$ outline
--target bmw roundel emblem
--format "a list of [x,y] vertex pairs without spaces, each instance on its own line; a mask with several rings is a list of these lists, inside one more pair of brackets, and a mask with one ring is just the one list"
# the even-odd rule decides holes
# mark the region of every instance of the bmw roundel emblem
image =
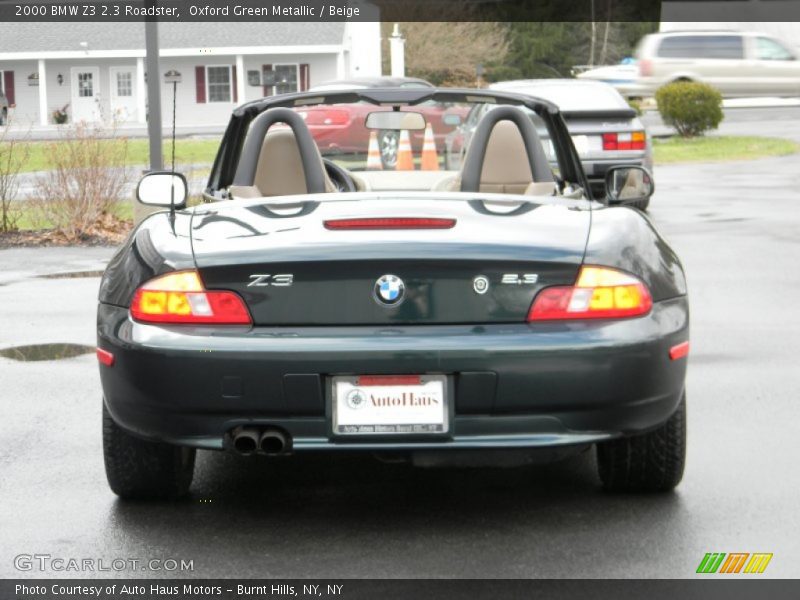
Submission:
[[352,409],[359,409],[363,408],[366,404],[367,400],[366,396],[362,390],[357,388],[353,388],[347,395],[345,400],[348,406]]
[[405,291],[405,286],[402,280],[397,276],[390,274],[385,274],[376,281],[374,288],[374,294],[376,299],[382,304],[393,306],[399,304],[404,297]]

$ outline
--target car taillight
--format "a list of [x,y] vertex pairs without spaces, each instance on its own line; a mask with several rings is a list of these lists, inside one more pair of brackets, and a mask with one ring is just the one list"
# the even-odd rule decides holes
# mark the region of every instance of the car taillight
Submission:
[[546,288],[540,291],[534,300],[528,314],[528,321],[575,319],[620,318],[641,316],[648,313],[652,307],[652,297],[645,284],[632,275],[611,268],[592,266],[583,266],[575,285]]
[[241,297],[231,291],[206,291],[196,271],[180,271],[161,276],[148,281],[136,290],[130,309],[131,314],[134,320],[151,323],[218,324],[252,324],[251,317]]
[[456,219],[438,218],[400,217],[380,217],[378,218],[353,218],[329,220],[324,221],[325,228],[332,230],[379,230],[402,229],[449,229],[455,227]]
[[639,73],[641,77],[648,77],[652,75],[652,61],[648,59],[640,59],[638,62],[639,69]]
[[350,119],[350,114],[347,110],[325,109],[312,109],[301,112],[307,125],[346,125]]
[[624,150],[644,150],[646,145],[646,134],[642,131],[635,131],[626,133],[604,133],[602,136],[603,146],[603,150],[607,151]]

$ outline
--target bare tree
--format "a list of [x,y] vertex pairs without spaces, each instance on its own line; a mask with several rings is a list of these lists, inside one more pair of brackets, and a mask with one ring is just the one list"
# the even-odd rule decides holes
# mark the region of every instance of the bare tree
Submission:
[[[466,85],[476,84],[476,66],[492,62],[501,63],[507,52],[506,32],[504,27],[498,23],[478,22],[408,22],[400,24],[400,30],[406,39],[405,48],[405,61],[407,75],[433,79],[436,84],[444,83]],[[387,24],[386,32],[391,24]]]
[[37,179],[35,186],[36,211],[41,220],[50,223],[55,231],[61,234],[66,241],[77,241],[91,232],[99,222],[110,213],[112,204],[123,197],[130,174],[125,166],[128,146],[126,138],[117,137],[115,126],[106,131],[101,125],[80,123],[67,128],[58,141],[48,143],[45,147],[45,157],[51,166],[51,170],[44,173]]
[[27,133],[21,141],[11,136],[8,120],[0,130],[0,232],[6,232],[16,229],[19,212],[14,207],[13,202],[19,187],[18,177],[22,167],[29,157],[30,149],[26,141]]

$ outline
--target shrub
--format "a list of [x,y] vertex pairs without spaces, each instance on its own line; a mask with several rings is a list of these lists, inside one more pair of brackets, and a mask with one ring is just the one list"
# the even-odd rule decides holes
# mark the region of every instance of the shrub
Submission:
[[92,230],[109,212],[113,203],[125,195],[130,174],[124,165],[127,153],[127,139],[117,137],[115,128],[105,130],[102,126],[80,123],[66,129],[57,141],[48,143],[44,150],[45,157],[52,170],[42,173],[37,179],[35,185],[35,212],[39,220],[50,225],[68,241],[77,241]]
[[668,84],[658,89],[655,96],[658,108],[664,122],[674,127],[681,137],[692,137],[701,135],[707,130],[716,129],[723,118],[721,95],[716,89],[706,84],[694,82],[681,81]]

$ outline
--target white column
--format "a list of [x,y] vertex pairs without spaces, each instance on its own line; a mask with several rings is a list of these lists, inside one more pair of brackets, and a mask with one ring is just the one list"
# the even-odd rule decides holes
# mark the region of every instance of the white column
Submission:
[[246,90],[246,80],[245,82],[246,74],[244,68],[243,55],[236,55],[236,64],[235,64],[237,80],[237,95],[239,103],[243,103],[247,100],[245,96]]
[[47,101],[47,85],[45,63],[45,59],[39,59],[38,62],[39,92],[39,102],[40,124],[44,126],[48,125],[48,121],[49,113]]
[[336,69],[337,73],[337,79],[345,79],[349,74],[345,74],[345,61],[344,50],[338,51]]
[[136,101],[137,121],[142,124],[146,123],[146,97],[145,80],[144,59],[140,57],[136,59]]
[[405,77],[404,50],[405,40],[399,32],[399,25],[395,22],[392,34],[389,39],[390,43],[390,52],[391,74],[392,77]]

